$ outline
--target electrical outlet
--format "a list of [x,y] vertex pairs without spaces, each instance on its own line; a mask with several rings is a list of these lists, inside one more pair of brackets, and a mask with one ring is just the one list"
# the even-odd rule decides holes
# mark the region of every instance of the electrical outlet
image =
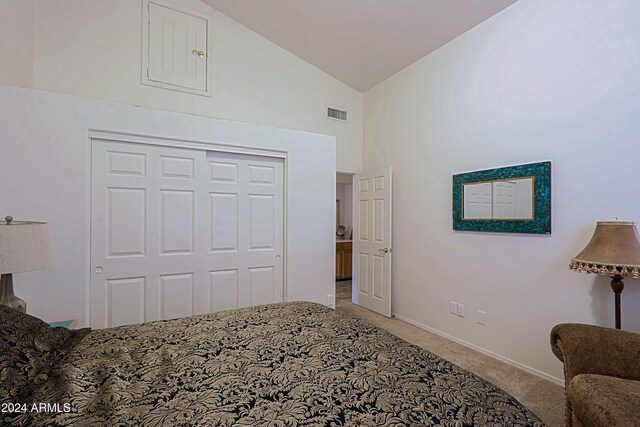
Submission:
[[465,317],[464,310],[464,305],[462,304],[458,304],[457,309],[457,315],[460,317]]
[[477,323],[482,325],[486,325],[487,320],[486,313],[485,311],[479,310],[477,312]]
[[458,315],[457,314],[457,310],[458,304],[455,302],[451,301],[450,304],[450,314]]
[[328,296],[327,294],[327,305],[329,306],[333,306],[334,300],[334,296],[333,294],[329,294]]

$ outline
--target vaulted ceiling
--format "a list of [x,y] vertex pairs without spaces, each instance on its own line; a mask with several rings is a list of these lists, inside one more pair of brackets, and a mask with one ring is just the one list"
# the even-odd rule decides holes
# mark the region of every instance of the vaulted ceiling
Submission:
[[364,92],[394,74],[516,2],[518,0],[201,0],[205,3],[359,91]]

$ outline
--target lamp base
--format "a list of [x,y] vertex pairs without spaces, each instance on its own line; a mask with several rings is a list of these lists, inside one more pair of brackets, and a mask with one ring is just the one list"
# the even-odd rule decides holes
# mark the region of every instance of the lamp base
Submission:
[[623,277],[620,275],[611,276],[611,287],[615,295],[615,329],[621,329],[621,306],[620,295],[624,288]]
[[2,274],[0,277],[0,304],[13,308],[21,312],[26,313],[26,302],[19,298],[14,295],[12,274]]

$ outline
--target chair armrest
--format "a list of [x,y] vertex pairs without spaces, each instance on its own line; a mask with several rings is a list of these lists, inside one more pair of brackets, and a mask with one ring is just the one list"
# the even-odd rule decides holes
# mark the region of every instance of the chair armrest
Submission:
[[565,381],[566,386],[576,374],[595,374],[604,375],[627,379],[640,380],[640,334],[614,329],[591,325],[570,323],[556,325],[552,330],[550,338],[553,353],[564,363]]

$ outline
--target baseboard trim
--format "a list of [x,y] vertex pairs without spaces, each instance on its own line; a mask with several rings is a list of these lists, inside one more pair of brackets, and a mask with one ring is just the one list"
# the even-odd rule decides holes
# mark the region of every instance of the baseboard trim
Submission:
[[445,338],[472,349],[503,362],[523,370],[544,379],[564,387],[564,379],[558,378],[541,371],[493,352],[476,345],[443,332],[407,318],[396,313],[391,314],[398,319],[417,327]]

